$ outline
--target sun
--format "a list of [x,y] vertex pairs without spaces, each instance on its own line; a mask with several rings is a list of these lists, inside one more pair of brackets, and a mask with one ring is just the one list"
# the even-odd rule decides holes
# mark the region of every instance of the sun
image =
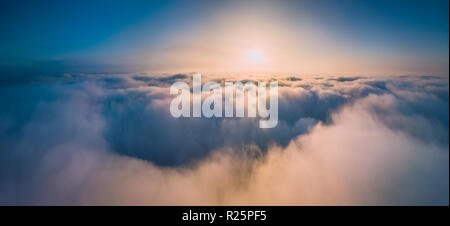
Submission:
[[264,56],[260,50],[256,49],[252,49],[247,52],[247,55],[251,62],[256,63],[260,63],[264,60]]

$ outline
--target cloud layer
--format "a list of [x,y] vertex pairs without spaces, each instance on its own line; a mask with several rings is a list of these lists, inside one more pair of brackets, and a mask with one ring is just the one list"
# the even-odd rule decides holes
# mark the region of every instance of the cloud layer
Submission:
[[250,76],[207,76],[208,81],[254,81],[276,79],[279,83],[279,123],[275,129],[259,129],[258,119],[246,118],[237,119],[173,118],[169,112],[169,86],[175,81],[191,81],[191,76],[181,74],[168,76],[134,75],[66,75],[62,77],[0,84],[0,204],[73,204],[212,205],[342,205],[417,204],[448,205],[449,151],[449,87],[448,78],[428,76],[378,77]]

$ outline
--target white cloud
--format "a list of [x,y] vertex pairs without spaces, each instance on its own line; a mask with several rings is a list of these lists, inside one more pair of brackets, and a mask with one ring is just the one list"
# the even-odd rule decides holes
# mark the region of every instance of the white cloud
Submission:
[[[73,83],[56,83],[33,86],[22,86],[3,89],[0,101],[2,105],[0,125],[0,146],[3,151],[0,156],[0,202],[7,204],[73,204],[220,205],[316,205],[439,204],[448,205],[448,137],[448,98],[448,79],[402,78],[383,79],[377,78],[361,78],[349,81],[307,78],[297,81],[288,81],[280,90],[280,124],[274,129],[265,131],[258,128],[258,121],[250,119],[230,120],[221,119],[195,120],[181,120],[170,117],[168,109],[170,98],[164,94],[164,80],[127,79],[92,78]],[[29,101],[13,105],[9,104],[20,98]],[[310,90],[298,87],[299,83],[310,86]],[[447,90],[442,90],[442,83]]]

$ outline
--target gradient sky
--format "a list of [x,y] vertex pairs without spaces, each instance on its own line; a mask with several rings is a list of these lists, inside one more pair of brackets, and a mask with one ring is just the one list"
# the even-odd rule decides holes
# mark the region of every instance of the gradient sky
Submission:
[[[0,71],[2,75],[62,72],[190,72],[195,71],[211,73],[232,72],[263,72],[278,73],[386,75],[409,74],[449,75],[449,4],[448,0],[420,1],[220,1],[44,1],[1,1],[0,6]],[[255,60],[254,52],[261,55]]]

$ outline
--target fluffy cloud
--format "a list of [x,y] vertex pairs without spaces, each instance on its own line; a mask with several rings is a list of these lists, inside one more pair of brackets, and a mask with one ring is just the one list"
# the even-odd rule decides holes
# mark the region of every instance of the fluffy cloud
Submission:
[[[0,84],[0,202],[6,204],[146,204],[151,205],[182,204],[199,205],[210,204],[315,205],[319,204],[332,205],[358,204],[363,205],[390,204],[448,204],[448,143],[449,125],[448,78],[426,76],[392,77],[337,77],[273,76],[269,78],[279,80],[279,125],[273,129],[260,129],[256,119],[214,119],[172,118],[168,112],[171,97],[167,88],[175,81],[190,81],[191,77],[182,74],[170,76],[151,76],[145,75],[73,75],[51,80]],[[206,80],[225,81],[267,80],[267,77],[249,76],[209,76]]]

